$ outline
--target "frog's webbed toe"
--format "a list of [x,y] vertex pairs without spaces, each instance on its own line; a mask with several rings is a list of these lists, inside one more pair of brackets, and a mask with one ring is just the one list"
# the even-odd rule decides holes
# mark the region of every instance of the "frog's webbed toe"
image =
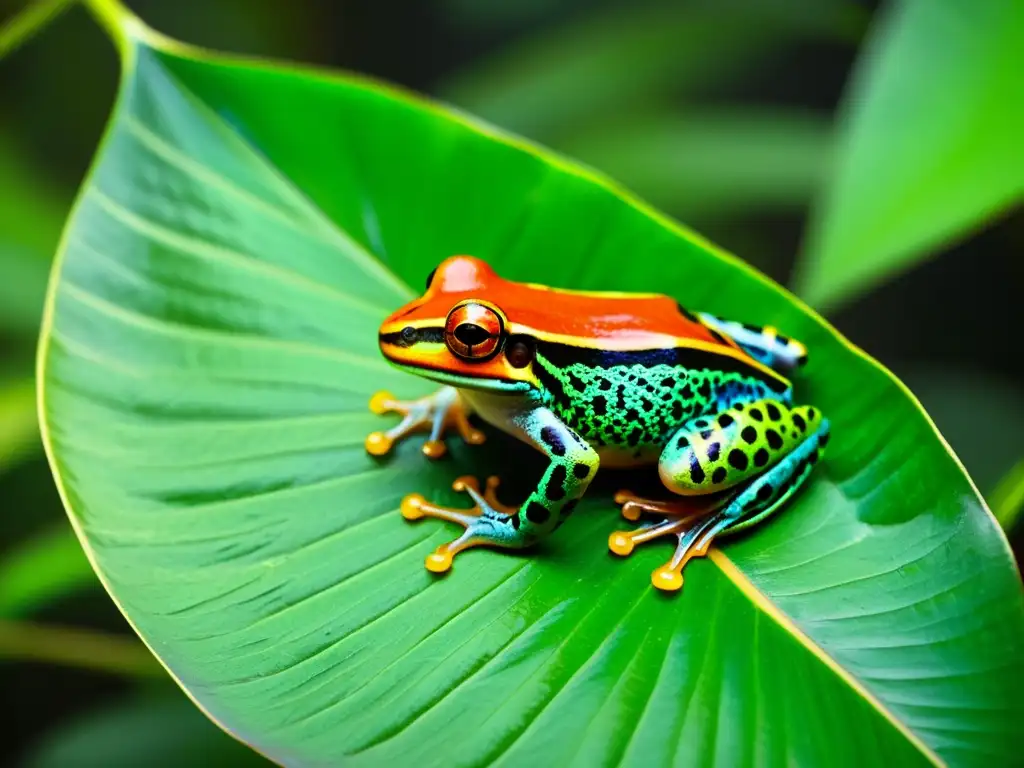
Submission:
[[715,536],[731,519],[720,522],[721,512],[715,512],[725,506],[732,494],[725,498],[721,495],[666,501],[644,499],[624,490],[615,494],[615,502],[622,505],[622,514],[628,520],[637,521],[644,512],[663,518],[658,522],[645,524],[631,531],[617,531],[610,535],[607,545],[614,554],[625,557],[632,553],[636,545],[672,535],[677,536],[677,546],[672,558],[652,573],[652,584],[663,591],[678,591],[683,585],[682,571],[688,561],[695,557],[704,556]]
[[614,497],[615,503],[621,505],[621,513],[624,518],[632,522],[637,521],[645,513],[666,517],[690,517],[708,512],[721,504],[721,500],[712,496],[683,498],[672,500],[654,500],[640,497],[627,490],[619,490]]
[[[652,501],[641,499],[626,491],[619,491],[615,500],[624,506],[622,512],[627,519],[636,520],[644,511],[664,518],[659,522],[643,526],[631,532],[616,532],[609,539],[609,549],[620,556],[630,555],[636,545],[672,534],[677,537],[677,546],[671,559],[652,573],[654,587],[667,591],[676,591],[683,586],[682,570],[693,557],[704,556],[716,537],[752,526],[781,508],[805,483],[828,442],[829,426],[827,420],[822,420],[817,428],[794,449],[766,472],[750,481],[723,492],[696,497],[685,497],[675,501]],[[809,422],[805,421],[805,428],[809,430]]]
[[496,477],[488,478],[485,492],[481,495],[478,480],[470,475],[456,478],[452,486],[454,490],[467,493],[475,503],[470,509],[458,509],[438,505],[426,500],[421,494],[411,494],[405,497],[401,504],[401,514],[406,520],[415,521],[428,517],[460,524],[466,529],[461,536],[440,546],[426,558],[425,567],[433,573],[442,573],[451,569],[454,556],[464,549],[482,545],[516,546],[519,542],[515,513],[517,509],[498,503],[494,493],[499,483]]
[[499,512],[509,516],[517,514],[519,510],[519,505],[509,505],[502,502],[497,498],[497,490],[500,484],[500,477],[491,475],[487,479],[483,495],[484,501],[492,508]]
[[608,541],[609,548],[614,554],[625,557],[630,555],[637,545],[675,533],[681,532],[692,525],[698,515],[692,515],[687,517],[666,518],[656,523],[648,523],[630,531],[618,531],[611,534]]
[[636,545],[674,534],[677,539],[677,546],[671,559],[651,573],[652,584],[662,591],[678,591],[683,585],[682,570],[691,559],[705,555],[716,536],[733,521],[730,517],[718,512],[710,514],[693,514],[683,517],[670,517],[659,522],[642,526],[630,532],[615,532],[609,538],[609,548],[617,555],[628,556]]
[[485,441],[485,435],[470,424],[468,411],[453,387],[444,387],[431,395],[412,401],[400,401],[388,392],[382,391],[375,393],[369,403],[370,410],[376,414],[398,413],[404,417],[400,423],[386,431],[375,431],[368,435],[365,441],[365,450],[373,456],[383,456],[390,452],[396,443],[415,432],[429,431],[428,439],[423,444],[422,451],[429,459],[438,459],[446,454],[447,448],[442,439],[447,432],[454,428],[466,442],[477,446]]

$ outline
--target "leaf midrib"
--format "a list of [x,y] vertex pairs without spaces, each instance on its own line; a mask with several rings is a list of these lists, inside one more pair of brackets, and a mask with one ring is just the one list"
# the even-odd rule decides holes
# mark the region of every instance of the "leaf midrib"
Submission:
[[887,707],[869,691],[867,687],[800,629],[798,625],[762,592],[753,583],[742,571],[721,549],[711,548],[707,557],[716,565],[723,576],[748,598],[759,615],[765,615],[809,652],[885,719],[924,756],[935,766],[946,766],[945,762]]

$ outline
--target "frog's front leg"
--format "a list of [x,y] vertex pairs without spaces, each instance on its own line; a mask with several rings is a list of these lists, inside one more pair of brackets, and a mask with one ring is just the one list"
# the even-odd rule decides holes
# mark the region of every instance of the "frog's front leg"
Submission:
[[496,482],[489,481],[488,493],[482,496],[474,482],[460,477],[455,487],[468,493],[476,504],[472,509],[455,509],[432,504],[418,494],[407,496],[402,503],[402,514],[408,521],[431,517],[463,525],[466,530],[458,538],[439,547],[425,559],[427,570],[440,573],[450,569],[455,555],[465,549],[478,546],[518,549],[529,546],[558,528],[567,519],[593,479],[599,466],[599,458],[593,447],[546,408],[534,408],[511,417],[509,425],[511,431],[546,454],[550,462],[537,487],[516,510],[498,504],[493,492]]
[[387,431],[375,431],[368,435],[365,441],[365,450],[373,456],[382,456],[390,452],[395,443],[415,432],[430,430],[429,435],[422,448],[423,455],[435,460],[445,455],[447,449],[442,439],[446,431],[454,428],[468,444],[479,445],[485,441],[485,435],[470,424],[468,419],[469,409],[454,387],[444,386],[431,395],[412,401],[399,401],[386,391],[375,393],[369,403],[370,410],[379,415],[395,412],[405,416],[401,422]]
[[608,543],[614,553],[627,556],[636,544],[674,533],[679,539],[673,558],[651,575],[654,586],[672,592],[682,587],[682,570],[691,558],[705,555],[716,536],[750,527],[776,511],[802,487],[829,440],[829,423],[816,408],[803,406],[790,408],[778,401],[769,400],[737,405],[714,417],[700,417],[685,424],[663,452],[658,468],[664,484],[675,493],[690,497],[670,502],[649,502],[622,492],[617,498],[627,519],[636,519],[642,510],[666,517],[663,522],[645,526],[635,531],[614,533]]

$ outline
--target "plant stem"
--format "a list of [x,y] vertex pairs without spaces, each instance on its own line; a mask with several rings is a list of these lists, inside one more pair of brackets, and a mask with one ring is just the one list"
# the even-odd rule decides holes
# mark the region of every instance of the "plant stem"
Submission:
[[42,662],[95,670],[133,677],[166,677],[166,672],[144,646],[132,639],[95,631],[69,627],[49,626],[28,622],[0,621],[0,659]]
[[0,28],[0,60],[27,42],[36,34],[53,21],[76,0],[36,0],[28,5]]
[[111,38],[123,56],[127,54],[130,47],[134,27],[139,24],[138,19],[118,0],[83,0],[84,4]]
[[1002,478],[990,496],[990,508],[1005,532],[1010,532],[1024,508],[1024,459],[1022,459]]

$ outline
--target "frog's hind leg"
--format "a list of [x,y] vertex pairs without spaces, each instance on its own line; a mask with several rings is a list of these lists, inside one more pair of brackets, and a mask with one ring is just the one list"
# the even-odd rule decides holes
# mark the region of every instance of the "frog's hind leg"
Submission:
[[742,349],[760,362],[772,368],[790,370],[805,364],[807,360],[807,349],[802,343],[781,334],[773,326],[760,326],[723,319],[708,313],[697,313],[701,322],[734,340]]
[[780,399],[768,399],[740,402],[714,415],[695,417],[684,422],[663,449],[658,461],[658,470],[663,485],[675,494],[686,497],[702,496],[734,487],[766,472],[803,442],[825,422],[821,411],[813,406],[788,406]]
[[733,505],[735,511],[730,517],[730,522],[723,532],[730,534],[752,527],[777,511],[791,499],[805,483],[823,454],[830,437],[830,426],[828,420],[823,420],[816,431],[767,473],[754,481],[739,494]]
[[[753,526],[778,510],[803,486],[823,452],[829,436],[829,422],[823,418],[813,431],[770,469],[725,496],[726,501],[709,513],[668,518],[659,523],[643,526],[634,532],[613,534],[609,541],[609,548],[618,555],[629,555],[634,545],[672,534],[677,536],[677,547],[671,559],[652,573],[652,584],[663,591],[678,591],[683,585],[682,571],[689,560],[706,554],[711,544],[718,536],[733,533]],[[677,507],[673,502],[648,502],[631,497],[626,501],[644,510],[659,514]]]
[[678,544],[672,559],[652,573],[652,584],[663,591],[675,591],[682,587],[682,569],[691,558],[706,554],[707,548],[732,499],[736,496],[734,492],[698,500],[658,501],[639,498],[627,491],[619,491],[614,500],[622,505],[622,514],[626,519],[637,520],[642,512],[664,517],[658,522],[648,523],[630,531],[618,531],[610,535],[608,545],[613,554],[625,557],[631,554],[636,545],[671,535],[677,536]]

